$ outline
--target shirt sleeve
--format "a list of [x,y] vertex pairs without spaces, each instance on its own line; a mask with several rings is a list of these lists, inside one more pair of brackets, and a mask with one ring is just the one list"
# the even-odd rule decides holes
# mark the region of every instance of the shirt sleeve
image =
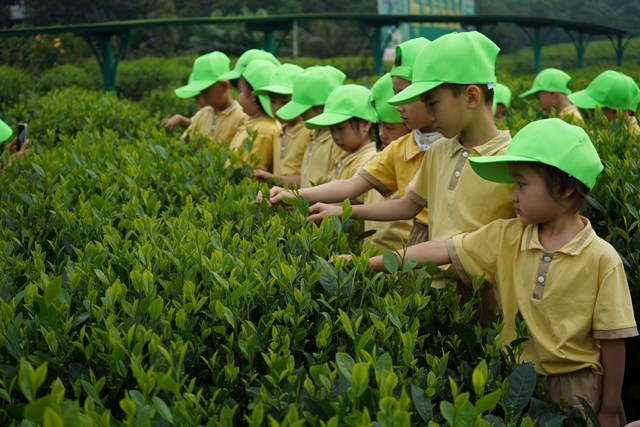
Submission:
[[503,232],[503,221],[495,221],[473,232],[458,235],[446,241],[447,249],[453,265],[462,281],[467,285],[471,285],[473,276],[484,275],[486,281],[495,285],[495,279],[501,236]]
[[395,144],[393,143],[375,156],[368,162],[364,166],[358,173],[361,177],[371,184],[382,196],[387,197],[397,191],[397,179],[396,170],[394,162],[395,154]]
[[638,335],[629,288],[622,263],[619,258],[615,261],[615,265],[603,275],[596,300],[592,327],[593,331],[593,337],[599,339],[614,339],[632,337]]

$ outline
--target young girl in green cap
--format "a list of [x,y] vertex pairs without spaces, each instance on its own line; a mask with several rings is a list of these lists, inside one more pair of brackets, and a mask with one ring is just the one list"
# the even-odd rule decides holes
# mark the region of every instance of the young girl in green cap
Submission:
[[571,91],[568,86],[571,80],[571,76],[562,70],[555,68],[548,68],[543,70],[536,76],[530,89],[519,95],[520,98],[524,98],[534,94],[538,99],[540,106],[544,112],[549,113],[555,112],[561,118],[569,123],[580,124],[584,123],[584,119],[576,107],[570,100]]
[[[252,60],[242,72],[238,80],[238,100],[244,111],[250,118],[244,125],[240,127],[230,143],[230,149],[237,151],[240,155],[240,160],[246,163],[252,162],[251,155],[257,159],[256,169],[271,171],[273,160],[273,146],[282,129],[271,113],[269,96],[263,95],[253,96],[254,88],[259,88],[268,85],[271,77],[276,70],[277,66],[270,62],[262,60]],[[245,151],[244,144],[246,140],[253,141],[250,152]]]
[[[527,343],[522,359],[533,364],[537,373],[546,377],[544,388],[548,402],[581,407],[576,396],[584,397],[597,414],[602,426],[612,427],[624,424],[621,395],[625,361],[624,339],[638,335],[628,286],[622,262],[614,248],[595,234],[588,220],[579,214],[603,167],[594,147],[583,129],[555,118],[531,123],[518,132],[504,155],[470,158],[470,163],[475,173],[484,179],[497,183],[514,184],[511,197],[518,218],[494,221],[473,232],[457,235],[445,240],[421,243],[398,253],[400,263],[415,259],[420,267],[431,261],[439,265],[452,263],[464,283],[470,286],[472,277],[483,275],[487,282],[497,289],[505,326],[503,331],[505,346],[516,338],[515,320],[518,313],[524,318],[531,338]],[[370,259],[371,269],[384,272],[383,258],[379,256]]]
[[[371,92],[363,86],[350,84],[336,87],[328,96],[323,113],[305,122],[305,126],[311,129],[315,129],[323,127],[329,127],[334,143],[348,154],[336,162],[333,180],[348,179],[355,175],[358,171],[376,152],[375,143],[371,140],[372,128],[377,119],[377,115],[371,101]],[[361,204],[365,200],[361,196],[358,200]]]

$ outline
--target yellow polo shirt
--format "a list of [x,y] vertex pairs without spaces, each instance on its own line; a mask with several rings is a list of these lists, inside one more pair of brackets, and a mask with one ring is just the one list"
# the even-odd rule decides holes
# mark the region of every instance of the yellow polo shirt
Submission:
[[192,138],[196,135],[200,135],[209,137],[212,128],[212,124],[214,121],[215,113],[213,107],[209,106],[205,106],[196,112],[196,113],[191,119],[191,123],[181,135],[179,139],[181,142],[185,142],[188,138]]
[[596,374],[602,374],[599,340],[625,338],[638,335],[628,286],[622,262],[614,248],[596,235],[587,219],[583,217],[584,229],[562,248],[554,252],[546,251],[539,242],[537,225],[524,225],[517,219],[495,221],[474,232],[456,236],[446,242],[448,251],[461,279],[469,285],[472,276],[484,274],[487,281],[497,287],[505,324],[503,333],[506,345],[515,339],[515,318],[518,311],[522,314],[532,339],[528,341],[523,356],[524,361],[532,361],[537,373],[544,375],[559,375],[590,367]]
[[[365,230],[375,230],[376,232],[367,239],[370,244],[383,249],[395,250],[404,247],[409,241],[413,224],[413,220],[385,221],[371,221],[365,220]],[[377,191],[367,191],[364,204],[371,204],[380,202],[386,199],[396,199],[400,198],[398,191],[385,198]]]
[[285,126],[280,136],[275,142],[273,148],[273,174],[280,176],[299,176],[304,155],[311,141],[311,131],[305,127],[303,121],[300,121],[291,127]]
[[[509,131],[500,131],[499,135],[482,145],[468,149],[459,142],[459,135],[451,139],[442,138],[437,141],[426,151],[421,167],[406,190],[407,196],[428,209],[429,240],[438,241],[448,239],[457,234],[474,231],[497,219],[515,218],[515,214],[511,197],[512,185],[500,184],[484,180],[474,172],[468,161],[469,157],[503,155],[511,139]],[[440,287],[457,278],[455,272],[450,265],[441,267],[442,273],[433,280],[432,286]]]
[[[239,151],[242,149],[240,158],[243,162],[248,163],[250,159],[251,154],[257,157],[258,163],[254,168],[271,171],[273,160],[273,146],[274,142],[278,137],[281,131],[281,126],[275,119],[267,116],[256,118],[251,118],[242,126],[238,129],[229,146],[231,150]],[[243,150],[244,140],[252,140],[252,135],[256,136],[250,154]]]
[[320,130],[311,130],[311,141],[305,153],[301,168],[301,184],[300,188],[305,188],[331,181],[335,171],[335,167],[338,160],[348,154],[334,143],[330,132],[328,128],[321,128]]
[[211,140],[215,142],[219,142],[228,143],[232,140],[236,133],[238,128],[244,125],[249,119],[238,102],[234,100],[230,106],[217,114],[216,120],[212,123],[213,129]]
[[[348,153],[336,162],[333,178],[332,180],[347,180],[355,176],[358,172],[370,159],[377,154],[375,142],[371,142],[364,145],[354,152]],[[368,192],[367,192],[355,198],[360,204],[364,203],[366,196]]]
[[213,142],[229,142],[236,133],[237,129],[241,126],[248,120],[248,116],[244,113],[237,101],[233,101],[232,105],[217,114],[212,106],[206,106],[200,109],[191,119],[191,124],[183,133],[180,138],[183,143],[187,137],[191,137],[196,133],[206,136]]
[[630,134],[633,135],[640,136],[640,126],[638,123],[638,121],[635,116],[629,116],[625,114],[624,118],[628,128]]
[[[406,188],[412,180],[421,166],[424,155],[416,145],[413,132],[411,132],[403,136],[392,142],[381,152],[374,158],[366,164],[358,174],[369,183],[383,196],[388,197],[397,192],[399,198],[404,197]],[[423,209],[416,217],[416,221],[425,225],[427,224],[427,210]]]
[[571,104],[558,112],[558,116],[564,120],[570,123],[575,124],[584,124],[584,120],[581,114],[576,106]]

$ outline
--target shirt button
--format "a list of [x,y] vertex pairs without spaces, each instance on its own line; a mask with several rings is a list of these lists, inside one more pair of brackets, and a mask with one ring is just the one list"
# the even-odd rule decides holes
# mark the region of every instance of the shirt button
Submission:
[[456,177],[460,177],[461,174],[460,171],[455,171],[454,176]]
[[469,153],[465,151],[463,151],[462,156],[466,158],[469,157]]
[[545,279],[543,276],[539,276],[537,280],[539,284],[540,282],[541,284],[544,283]]
[[551,257],[549,256],[544,256],[543,258],[544,262],[550,263],[549,262],[551,261]]

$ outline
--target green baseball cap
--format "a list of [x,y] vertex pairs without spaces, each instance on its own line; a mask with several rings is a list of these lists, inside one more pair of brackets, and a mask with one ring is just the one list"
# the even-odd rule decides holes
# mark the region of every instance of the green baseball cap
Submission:
[[396,108],[389,104],[387,101],[394,95],[392,81],[392,77],[390,73],[387,73],[377,80],[375,84],[371,87],[372,103],[378,117],[378,121],[389,123],[402,123],[402,119]]
[[623,110],[630,109],[635,111],[640,90],[634,80],[622,73],[612,70],[606,70],[594,78],[585,89],[569,95],[569,100],[579,108],[588,109],[592,109],[597,106],[610,108],[623,109]]
[[280,108],[277,112],[277,116],[284,120],[291,120],[315,106],[325,105],[326,100],[330,93],[344,82],[346,75],[341,71],[331,66],[314,66],[306,69],[300,74],[293,84],[292,95],[292,100]]
[[568,85],[571,80],[571,76],[562,70],[554,68],[548,68],[543,70],[536,76],[530,89],[520,94],[519,97],[523,98],[541,91],[550,92],[555,92],[569,94],[572,92],[568,87]]
[[396,46],[395,53],[395,58],[394,65],[390,73],[393,76],[399,77],[409,81],[413,80],[412,79],[414,62],[420,52],[430,41],[423,37],[418,37],[402,43]]
[[585,131],[579,126],[571,125],[558,118],[552,118],[533,122],[524,127],[516,134],[507,148],[505,155],[499,156],[486,156],[469,158],[470,163],[475,172],[481,177],[489,181],[501,183],[513,183],[506,163],[510,162],[536,162],[554,166],[580,181],[590,189],[594,186],[597,177],[604,168],[596,150]]
[[379,119],[372,103],[371,91],[362,85],[349,84],[336,87],[329,95],[325,104],[323,113],[309,120],[305,121],[305,126],[311,129],[338,124],[355,117],[374,123]]
[[4,121],[0,120],[0,142],[2,142],[8,139],[12,134],[13,133],[11,127],[7,125]]
[[[268,85],[273,75],[277,69],[276,65],[268,61],[257,59],[250,62],[242,72],[242,76],[249,84],[253,88],[260,88]],[[258,99],[262,107],[269,117],[273,117],[270,106],[270,99],[268,95],[258,95]]]
[[277,68],[277,69],[271,78],[269,84],[263,87],[255,89],[253,93],[255,95],[268,95],[269,93],[273,93],[283,95],[290,95],[292,92],[293,83],[298,76],[305,70],[301,67],[294,64],[284,64]]
[[238,59],[233,69],[220,77],[221,80],[231,80],[238,79],[242,74],[244,70],[251,61],[256,60],[265,60],[277,66],[281,65],[277,58],[272,53],[258,49],[249,49],[242,54]]
[[508,109],[510,106],[512,94],[511,90],[504,84],[496,83],[494,87],[494,96],[492,106],[492,113],[495,114],[497,105],[501,103],[505,105]]
[[188,80],[188,84],[174,90],[177,97],[185,99],[196,96],[205,89],[221,80],[220,76],[229,71],[230,60],[223,52],[215,51],[208,54],[200,56],[194,61],[192,71]]
[[473,84],[490,84],[496,82],[495,71],[495,61],[500,48],[484,35],[476,31],[445,34],[422,48],[415,61],[412,84],[388,101],[391,105],[402,105],[414,102],[418,96],[444,83]]

